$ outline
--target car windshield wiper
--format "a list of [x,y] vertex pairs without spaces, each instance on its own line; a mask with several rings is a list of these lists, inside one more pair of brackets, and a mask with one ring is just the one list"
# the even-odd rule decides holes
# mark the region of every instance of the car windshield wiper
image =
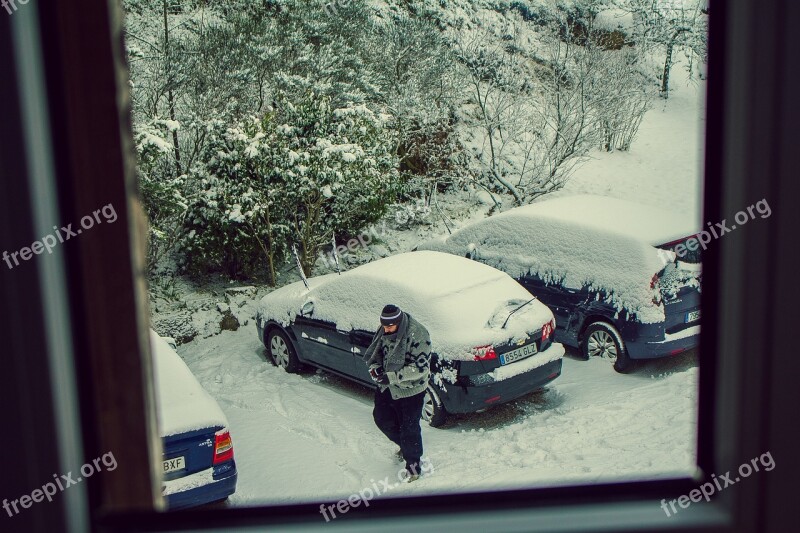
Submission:
[[533,301],[537,299],[536,297],[535,297],[517,307],[511,311],[505,320],[501,328],[501,329],[505,329],[506,326],[508,321],[513,314]]

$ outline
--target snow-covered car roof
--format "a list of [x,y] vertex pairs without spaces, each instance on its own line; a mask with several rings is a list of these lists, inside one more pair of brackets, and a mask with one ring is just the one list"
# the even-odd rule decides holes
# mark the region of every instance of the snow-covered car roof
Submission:
[[202,387],[180,357],[163,338],[151,330],[150,339],[153,356],[159,435],[165,437],[201,429],[228,426],[227,419],[217,403]]
[[595,195],[574,195],[539,202],[507,211],[517,216],[552,219],[583,225],[597,232],[620,233],[635,238],[653,246],[657,246],[694,235],[699,232],[700,228],[695,227],[693,217],[656,207],[614,198]]
[[[651,278],[665,267],[665,259],[651,243],[668,241],[676,235],[686,236],[692,234],[682,217],[628,202],[587,195],[561,198],[513,209],[463,227],[447,237],[420,244],[420,249],[441,251],[463,257],[473,246],[480,261],[505,272],[516,279],[533,273],[548,283],[556,283],[575,289],[586,288],[620,311],[627,310],[643,323],[656,323],[664,320],[664,309],[652,303],[656,292],[649,286]],[[671,229],[660,229],[661,224],[669,225]]]
[[342,331],[358,330],[373,331],[378,329],[380,313],[385,304],[395,304],[412,315],[428,329],[436,352],[451,359],[473,358],[467,349],[474,346],[525,338],[553,318],[550,310],[539,301],[532,302],[512,316],[505,328],[499,327],[512,308],[533,298],[525,289],[505,273],[480,263],[440,252],[422,251],[400,254],[375,261],[338,275],[332,274],[309,279],[310,291],[300,281],[274,291],[262,298],[259,308],[260,317],[275,320],[284,325],[289,324],[306,300],[314,303],[313,318],[334,323]]

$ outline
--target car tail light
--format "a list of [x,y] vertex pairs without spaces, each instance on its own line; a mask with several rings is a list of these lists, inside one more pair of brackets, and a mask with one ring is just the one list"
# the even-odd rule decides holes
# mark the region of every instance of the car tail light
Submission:
[[[653,295],[652,300],[653,305],[661,305],[663,299],[660,290]],[[651,279],[650,284],[650,289],[652,290],[656,289],[656,287],[660,279],[659,273],[655,273]]]
[[214,454],[213,464],[216,465],[233,459],[233,446],[229,431],[230,430],[225,429],[217,431],[215,435]]
[[494,349],[494,345],[487,345],[483,346],[472,347],[472,353],[476,361],[485,360],[496,359],[497,355]]
[[550,338],[555,330],[555,320],[554,318],[542,326],[542,342]]

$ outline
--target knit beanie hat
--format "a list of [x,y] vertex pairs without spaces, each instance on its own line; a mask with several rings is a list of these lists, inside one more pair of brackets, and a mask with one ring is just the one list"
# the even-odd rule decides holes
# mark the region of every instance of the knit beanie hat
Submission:
[[380,318],[381,324],[385,326],[389,326],[399,324],[401,320],[402,315],[402,311],[395,305],[389,304],[384,307]]

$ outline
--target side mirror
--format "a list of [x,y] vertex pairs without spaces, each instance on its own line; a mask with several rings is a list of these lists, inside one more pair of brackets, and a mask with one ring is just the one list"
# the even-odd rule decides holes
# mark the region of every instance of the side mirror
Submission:
[[306,316],[310,316],[313,314],[314,308],[314,304],[312,301],[308,301],[306,302],[305,302],[300,310],[300,315],[304,317]]
[[475,260],[477,256],[477,246],[473,243],[467,244],[465,257],[469,259]]

